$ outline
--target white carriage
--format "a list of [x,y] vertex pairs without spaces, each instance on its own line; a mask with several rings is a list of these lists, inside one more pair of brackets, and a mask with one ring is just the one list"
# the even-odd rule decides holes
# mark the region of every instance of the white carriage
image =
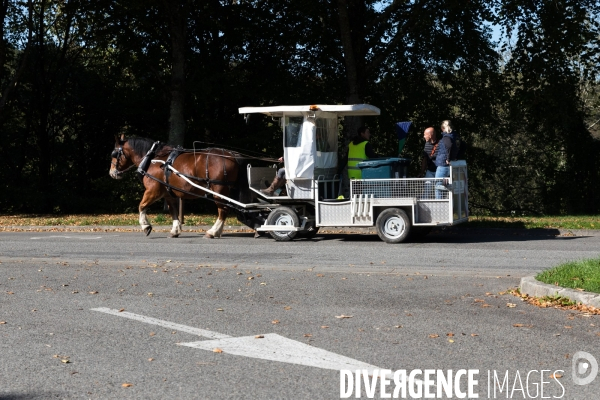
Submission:
[[[399,243],[409,238],[427,234],[432,227],[454,225],[468,220],[468,189],[467,166],[465,161],[452,161],[450,171],[450,177],[444,179],[422,178],[409,178],[399,169],[395,169],[385,160],[374,164],[376,168],[382,168],[389,176],[377,179],[350,179],[349,197],[339,199],[340,178],[338,174],[338,145],[339,119],[345,116],[378,116],[381,110],[371,105],[361,104],[356,105],[318,105],[262,107],[245,107],[239,109],[240,114],[262,113],[278,121],[283,131],[283,154],[287,181],[285,195],[267,196],[261,192],[275,177],[277,169],[248,166],[248,179],[250,188],[259,202],[250,204],[235,203],[243,209],[239,220],[258,231],[268,232],[278,241],[291,240],[297,236],[306,237],[314,236],[320,227],[375,227],[380,238],[389,243]],[[444,190],[435,190],[441,186]]]

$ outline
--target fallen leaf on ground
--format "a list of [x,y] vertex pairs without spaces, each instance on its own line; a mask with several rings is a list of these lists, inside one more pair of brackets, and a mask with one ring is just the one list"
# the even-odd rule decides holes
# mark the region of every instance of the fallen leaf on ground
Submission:
[[149,336],[155,336],[155,332],[150,332]]
[[448,342],[453,343],[454,343],[454,340],[452,339],[448,339]]
[[335,318],[342,319],[347,318],[351,318],[354,316],[343,315],[343,314],[339,316],[335,316]]
[[259,339],[264,338],[264,335],[257,335],[256,334],[255,339]]
[[515,308],[517,305],[513,303],[507,303],[506,306],[510,308]]
[[90,294],[98,294],[98,291],[92,291],[90,292],[88,293]]
[[437,338],[440,336],[437,334],[431,334],[427,337],[432,338]]
[[[0,321],[0,324],[6,324],[6,321]],[[600,334],[599,333],[599,335],[600,335]]]
[[147,360],[151,362],[155,360],[153,358],[149,358],[149,359]]
[[564,326],[565,329],[572,329],[572,326]]
[[133,386],[133,384],[129,383],[124,383],[123,382],[122,387],[126,387],[125,388]]
[[126,309],[122,308],[118,310],[120,311],[118,312],[121,312],[126,311],[124,310]]
[[453,337],[454,335],[454,333],[450,332],[446,334],[448,337]]
[[321,326],[321,329],[325,329],[329,328],[329,326]]
[[278,324],[281,322],[278,320],[274,320],[270,322],[273,324]]
[[478,334],[472,333],[471,336],[473,337],[480,336]]
[[520,327],[531,328],[534,326],[530,324],[513,324],[513,327]]
[[212,350],[214,351],[212,352],[217,353],[223,353],[223,350],[219,348],[216,348]]
[[290,310],[293,308],[291,306],[287,306],[282,309],[286,310]]
[[307,337],[312,337],[312,334],[305,334],[302,336]]
[[562,375],[557,373],[553,373],[555,374],[552,374],[548,377],[551,379],[555,379],[562,378]]
[[61,362],[64,363],[69,363],[71,362],[67,359],[62,359]]

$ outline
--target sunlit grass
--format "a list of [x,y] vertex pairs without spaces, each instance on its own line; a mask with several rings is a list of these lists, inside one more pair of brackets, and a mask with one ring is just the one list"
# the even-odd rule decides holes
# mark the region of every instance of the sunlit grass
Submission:
[[[96,225],[103,226],[139,226],[139,215],[136,213],[129,214],[98,214],[64,215],[60,216],[48,215],[31,215],[27,214],[17,215],[0,215],[0,226],[92,226]],[[216,219],[216,214],[212,215],[206,214],[187,214],[184,218],[185,225],[189,226],[204,225],[213,225]],[[163,225],[172,226],[172,220],[169,214],[157,213],[159,214],[149,214],[148,217],[151,221],[153,225],[159,226]],[[229,217],[226,221],[226,225],[240,225],[236,217]]]
[[594,215],[590,216],[554,216],[532,217],[485,217],[473,216],[469,217],[469,222],[463,226],[474,227],[513,228],[534,229],[593,229],[600,229],[600,215]]
[[600,293],[600,258],[590,259],[568,262],[542,272],[536,276],[536,279],[542,282],[555,285],[566,288],[581,289],[591,292]]

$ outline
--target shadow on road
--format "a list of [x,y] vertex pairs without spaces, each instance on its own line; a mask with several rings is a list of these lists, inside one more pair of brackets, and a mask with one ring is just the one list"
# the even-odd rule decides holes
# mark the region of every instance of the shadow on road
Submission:
[[[409,240],[404,243],[479,243],[529,241],[572,240],[582,239],[589,236],[562,235],[558,229],[537,229],[533,230],[519,229],[461,228],[436,228],[423,238]],[[330,241],[357,242],[382,242],[374,231],[368,231],[362,232],[331,229],[324,232],[320,232],[312,239],[297,237],[293,241],[311,242]],[[262,233],[260,237],[254,239],[254,233],[244,232],[225,232],[222,238],[246,238],[250,240],[270,240],[276,242],[268,233]],[[213,241],[217,242],[223,239],[204,239],[203,235],[191,232],[184,232],[179,239],[189,239]],[[165,236],[154,235],[148,239],[165,239]]]

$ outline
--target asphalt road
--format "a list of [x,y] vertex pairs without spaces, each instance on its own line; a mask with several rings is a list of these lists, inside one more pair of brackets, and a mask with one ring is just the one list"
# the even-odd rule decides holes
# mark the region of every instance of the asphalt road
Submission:
[[[340,398],[340,374],[334,366],[365,363],[394,371],[478,369],[476,392],[483,398],[519,398],[543,398],[539,387],[544,386],[543,396],[570,399],[595,398],[600,388],[600,377],[584,386],[573,384],[573,355],[582,350],[600,359],[600,318],[580,313],[532,306],[503,291],[518,286],[519,278],[568,260],[600,256],[600,235],[556,236],[551,230],[534,235],[521,232],[452,230],[434,233],[421,242],[396,245],[383,244],[376,235],[329,234],[288,243],[275,242],[267,238],[252,239],[252,234],[230,234],[218,240],[206,240],[196,233],[184,233],[180,239],[168,239],[164,233],[154,233],[148,238],[137,232],[0,232],[0,399],[58,398],[307,399]],[[508,378],[502,392],[493,381]]]

